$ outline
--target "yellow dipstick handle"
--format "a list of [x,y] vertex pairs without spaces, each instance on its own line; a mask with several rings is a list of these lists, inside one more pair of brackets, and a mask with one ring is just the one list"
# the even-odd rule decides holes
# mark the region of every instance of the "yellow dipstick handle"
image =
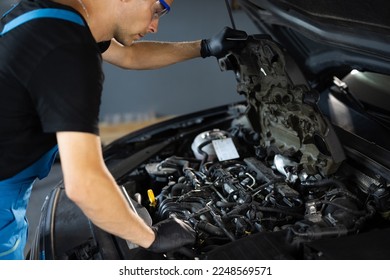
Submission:
[[155,197],[154,193],[152,189],[149,189],[147,192],[150,203],[150,206],[155,207],[157,203]]

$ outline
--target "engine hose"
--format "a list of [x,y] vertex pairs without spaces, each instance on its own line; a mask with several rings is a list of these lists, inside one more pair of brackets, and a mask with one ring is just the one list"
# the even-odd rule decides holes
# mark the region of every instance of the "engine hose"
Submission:
[[331,196],[335,194],[340,194],[352,199],[360,204],[362,204],[362,203],[358,197],[347,190],[338,188],[330,191],[325,195],[330,196]]
[[254,232],[255,231],[255,227],[251,221],[246,217],[242,215],[233,215],[229,217],[232,218],[237,218],[241,219],[245,221],[247,225],[249,225],[251,228],[250,232]]
[[297,218],[301,219],[305,218],[303,217],[305,216],[299,213],[289,211],[281,209],[268,207],[260,206],[256,206],[256,209],[259,211],[264,212],[268,212],[279,213],[292,216]]
[[237,205],[237,203],[235,202],[229,202],[221,201],[217,201],[216,204],[217,207],[222,207],[220,208],[227,207],[233,207]]
[[366,211],[360,210],[362,211],[351,209],[342,205],[338,203],[336,203],[329,201],[321,201],[321,203],[329,205],[334,206],[343,210],[349,213],[356,215],[361,216],[366,214]]
[[240,205],[236,207],[232,210],[230,212],[226,213],[226,216],[229,217],[233,215],[237,215],[243,211],[244,211],[248,210],[251,206],[253,204],[247,203]]
[[202,170],[204,164],[206,163],[204,162],[207,162],[209,155],[204,151],[201,149],[204,147],[211,143],[212,143],[213,140],[210,140],[206,141],[200,144],[197,148],[198,152],[204,156],[201,161],[201,164],[200,165]]
[[367,214],[359,218],[355,223],[355,224],[354,228],[353,228],[355,232],[361,229],[367,220],[371,219],[375,214],[376,212],[375,207],[369,204],[367,204]]
[[218,236],[225,236],[225,235],[224,231],[220,228],[206,221],[202,220],[198,222],[197,222],[195,226],[196,231],[197,230],[201,230],[213,235]]
[[333,227],[321,228],[316,226],[314,227],[314,226],[309,228],[304,232],[299,232],[294,229],[295,228],[290,228],[290,229],[295,236],[306,238],[310,240],[316,240],[324,238],[330,238],[339,237],[347,235],[350,232],[346,227],[342,226]]
[[176,168],[181,167],[182,169],[184,168],[188,168],[190,162],[199,162],[199,160],[188,158],[172,156],[164,160],[160,163],[161,166],[168,167]]
[[252,196],[255,196],[256,195],[267,187],[277,183],[280,182],[284,182],[284,180],[282,179],[275,179],[273,180],[272,180],[263,184],[260,186],[252,190],[251,189]]
[[176,184],[172,186],[170,194],[173,196],[177,196],[181,195],[182,191],[182,190],[186,188],[186,185],[182,183],[176,183]]
[[192,191],[191,191],[179,197],[177,200],[178,203],[185,202],[195,202],[200,203],[204,205],[206,205],[206,203],[210,201],[210,194],[206,192]]
[[306,181],[301,183],[301,186],[309,188],[318,188],[335,186],[338,188],[346,190],[346,188],[344,184],[340,181],[332,178],[328,178],[318,181]]
[[232,241],[235,241],[236,239],[232,233],[227,230],[222,220],[221,216],[217,214],[210,208],[210,213],[212,216],[214,220],[217,224],[223,231],[226,236]]

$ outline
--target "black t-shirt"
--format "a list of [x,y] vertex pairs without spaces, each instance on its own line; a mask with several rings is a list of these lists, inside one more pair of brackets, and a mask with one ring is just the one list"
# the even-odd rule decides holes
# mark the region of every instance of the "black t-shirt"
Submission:
[[[16,174],[33,163],[56,144],[55,133],[59,131],[74,131],[98,134],[98,119],[103,79],[101,52],[88,27],[60,19],[51,19],[44,18],[29,21],[0,37],[0,181]],[[0,29],[7,23],[23,13],[40,8],[60,8],[77,12],[69,7],[46,0],[24,0],[1,20]],[[103,47],[108,47],[106,42]]]

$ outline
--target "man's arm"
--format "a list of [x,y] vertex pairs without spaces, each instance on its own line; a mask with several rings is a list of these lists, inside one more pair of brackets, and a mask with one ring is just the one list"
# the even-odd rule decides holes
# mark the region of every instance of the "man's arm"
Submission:
[[200,57],[200,47],[201,41],[183,42],[164,42],[146,41],[136,42],[130,46],[123,46],[113,39],[110,46],[107,51],[103,53],[104,60],[110,63],[125,69],[143,70],[160,68],[180,62],[198,57]]
[[151,245],[155,238],[153,230],[149,227],[132,211],[116,183],[106,167],[103,160],[101,148],[100,138],[93,134],[77,132],[58,132],[57,136],[66,193],[69,198],[76,203],[76,204],[93,223],[102,229],[141,246],[147,248]]
[[233,29],[226,27],[210,38],[206,39],[188,42],[166,42],[146,41],[136,42],[129,46],[123,46],[113,39],[109,48],[103,55],[104,60],[110,63],[126,69],[142,70],[159,68],[198,57],[207,57],[212,56],[219,58],[227,54],[228,50],[239,49],[243,47],[247,38],[247,34],[243,31]]

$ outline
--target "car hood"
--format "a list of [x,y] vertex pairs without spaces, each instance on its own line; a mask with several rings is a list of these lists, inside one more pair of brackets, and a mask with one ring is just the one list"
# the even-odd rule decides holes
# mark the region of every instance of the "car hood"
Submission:
[[319,75],[330,69],[345,67],[389,74],[390,70],[390,19],[389,14],[390,2],[385,0],[376,0],[370,1],[356,0],[352,1],[320,0],[315,1],[297,0],[239,0],[240,5],[247,13],[261,32],[270,35],[290,52],[305,73],[306,78],[316,79]]
[[319,172],[326,176],[335,172],[346,157],[331,124],[322,114],[318,104],[321,92],[328,89],[333,85],[335,77],[344,77],[353,70],[390,73],[390,20],[386,13],[389,2],[375,1],[368,3],[361,1],[321,1],[285,0],[279,1],[257,0],[242,0],[238,2],[259,28],[259,34],[249,36],[241,48],[235,50],[219,61],[221,69],[234,71],[238,82],[237,91],[246,97],[248,104],[247,116],[253,128],[260,136],[259,147],[264,150],[264,154],[277,154],[287,158],[295,158],[309,176]]
[[[245,46],[241,49],[234,52],[219,60],[221,70],[225,71],[229,70],[234,71],[238,83],[237,88],[238,93],[244,95],[248,101],[247,117],[253,129],[261,136],[259,142],[260,151],[265,155],[276,154],[281,156],[282,161],[287,158],[295,158],[304,169],[306,174],[311,175],[315,174],[319,171],[322,175],[328,175],[335,172],[344,159],[344,154],[340,144],[331,124],[322,114],[318,107],[319,93],[315,90],[309,87],[302,76],[295,77],[297,72],[294,62],[279,44],[266,35],[252,35],[247,38]],[[299,167],[297,164],[290,167],[293,169]],[[290,73],[294,73],[293,77]]]

